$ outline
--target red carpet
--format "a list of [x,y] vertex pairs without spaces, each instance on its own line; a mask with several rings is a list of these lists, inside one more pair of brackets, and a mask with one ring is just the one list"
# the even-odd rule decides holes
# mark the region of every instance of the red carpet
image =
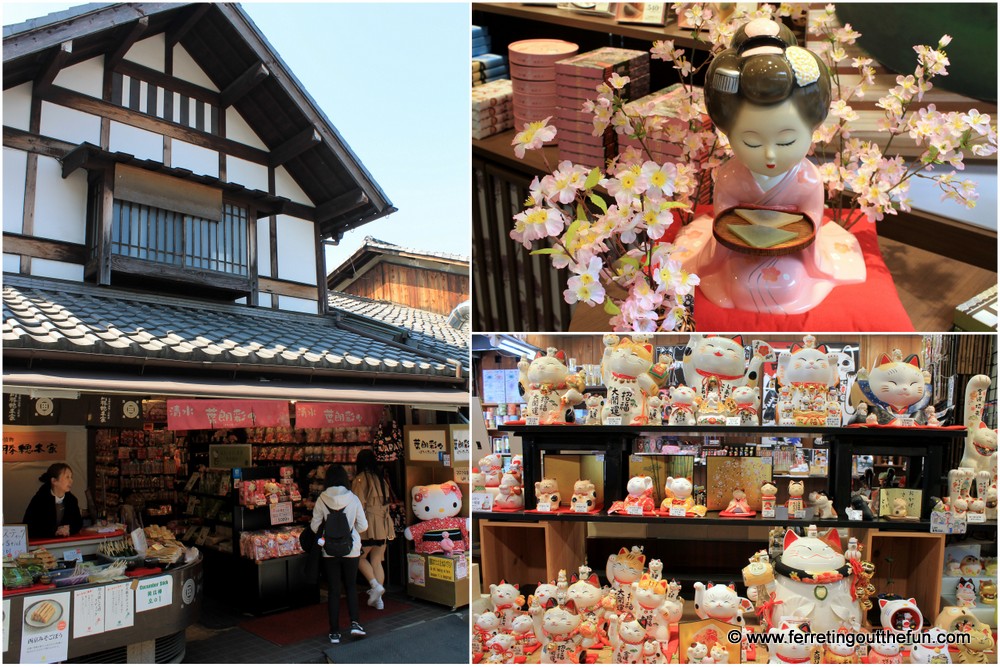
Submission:
[[[279,646],[288,645],[317,636],[324,636],[329,633],[329,625],[327,603],[323,602],[319,604],[257,618],[240,623],[239,627]],[[366,605],[367,595],[361,595],[359,601],[360,621],[363,626],[367,621],[393,615],[411,608],[411,605],[384,597],[384,610],[377,610]],[[340,623],[343,631],[350,628],[346,599],[341,599]]]

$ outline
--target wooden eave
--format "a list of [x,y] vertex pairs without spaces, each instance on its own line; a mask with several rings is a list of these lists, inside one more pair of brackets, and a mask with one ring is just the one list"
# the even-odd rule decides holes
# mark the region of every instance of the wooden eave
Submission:
[[403,248],[396,250],[372,246],[366,243],[351,256],[328,274],[327,281],[328,290],[341,291],[360,277],[380,264],[387,263],[468,277],[469,265],[467,261],[411,252]]

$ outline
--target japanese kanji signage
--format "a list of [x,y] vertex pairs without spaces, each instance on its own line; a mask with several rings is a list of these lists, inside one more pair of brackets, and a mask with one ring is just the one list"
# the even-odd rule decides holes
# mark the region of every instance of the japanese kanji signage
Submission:
[[5,431],[2,436],[3,444],[3,459],[4,463],[15,462],[48,461],[66,461],[66,432],[33,431],[17,432],[9,432]]
[[370,427],[378,425],[382,413],[383,407],[379,405],[356,403],[323,403],[297,402],[295,406],[296,428]]
[[192,399],[167,399],[167,425],[169,430],[183,430],[262,427],[289,426],[290,422],[287,401],[256,400]]
[[406,453],[408,461],[442,461],[444,455],[450,455],[448,444],[448,426],[405,426]]

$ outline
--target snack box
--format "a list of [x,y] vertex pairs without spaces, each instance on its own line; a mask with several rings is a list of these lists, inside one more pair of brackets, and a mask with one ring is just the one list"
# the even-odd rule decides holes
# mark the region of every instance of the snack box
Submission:
[[507,65],[503,55],[491,53],[486,53],[472,57],[472,68],[474,71]]
[[510,129],[514,126],[511,122],[510,124],[480,129],[473,129],[471,133],[472,139],[479,140],[490,137]]
[[614,133],[606,133],[600,136],[593,136],[590,132],[585,133],[570,131],[559,129],[558,134],[562,143],[591,147],[596,149],[602,147],[614,151],[618,145]]
[[519,94],[515,93],[513,101],[515,108],[533,108],[553,109],[557,106],[558,100],[557,96],[553,95],[539,95]]
[[508,56],[511,64],[523,65],[531,67],[537,67],[554,66],[557,61],[562,60],[574,55],[578,52],[578,45],[563,40],[553,39],[531,39],[511,43],[508,48]]
[[649,67],[649,55],[648,51],[643,51],[613,47],[603,47],[598,49],[584,53],[563,58],[555,63],[557,75],[563,74],[587,78],[598,81],[605,81],[616,73],[623,77],[643,67],[648,74]]
[[563,150],[579,155],[584,155],[603,160],[607,158],[613,157],[616,152],[613,147],[601,146],[593,146],[576,142],[570,141],[566,137],[562,137],[559,144],[560,148],[560,156]]
[[[593,100],[597,98],[598,94],[595,87],[588,87],[568,85],[563,85],[563,79],[557,79],[557,94],[561,99],[578,101]],[[620,90],[619,95],[627,99],[644,96],[648,94],[649,90],[649,76],[644,76],[628,83]]]
[[540,95],[556,95],[556,83],[553,81],[536,81],[513,78],[513,91],[517,94]]
[[471,114],[473,122],[488,118],[500,116],[510,116],[513,112],[513,106],[509,103],[505,103],[500,105],[480,110],[473,110]]
[[554,66],[536,67],[518,65],[511,61],[510,66],[510,70],[512,78],[526,81],[555,81],[556,75]]
[[494,128],[503,125],[511,126],[513,122],[513,117],[512,113],[507,115],[491,117],[484,119],[473,120],[472,125],[472,130],[483,130],[489,128]]
[[[582,122],[574,120],[569,120],[557,115],[551,122],[558,129],[559,133],[568,132],[574,132],[578,134],[584,134],[593,136],[594,127],[592,122]],[[610,128],[604,131],[606,135],[615,133]]]

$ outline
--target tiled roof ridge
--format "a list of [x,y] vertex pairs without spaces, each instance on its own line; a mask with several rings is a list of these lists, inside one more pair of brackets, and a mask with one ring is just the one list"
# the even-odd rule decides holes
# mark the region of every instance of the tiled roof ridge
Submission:
[[447,320],[449,315],[443,315],[419,308],[403,304],[399,304],[388,300],[376,299],[337,290],[327,289],[328,299],[335,296],[341,296],[361,301],[375,305],[382,305],[401,308],[425,314],[436,319]]
[[468,263],[470,260],[469,256],[453,253],[427,250],[403,246],[375,238],[371,236],[366,236],[361,249],[365,247],[380,248],[388,250],[392,250],[442,259],[457,261]]

